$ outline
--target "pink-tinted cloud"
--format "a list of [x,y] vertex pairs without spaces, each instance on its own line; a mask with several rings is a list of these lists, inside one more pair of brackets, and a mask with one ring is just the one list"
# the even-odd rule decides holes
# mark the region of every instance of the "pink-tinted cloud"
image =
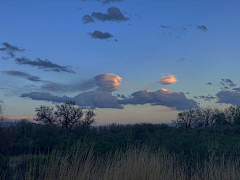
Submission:
[[114,74],[110,73],[105,73],[107,74],[102,74],[95,77],[96,83],[99,87],[98,90],[110,92],[112,92],[118,89],[116,88],[119,86],[122,79],[122,78]]
[[184,110],[194,108],[199,108],[198,103],[191,99],[187,99],[184,93],[180,92],[181,93],[173,92],[170,90],[162,88],[162,89],[155,91],[146,90],[134,92],[131,96],[131,97],[121,100],[118,101],[119,103],[123,105],[130,104],[134,105],[139,104],[146,104],[150,103],[152,105],[160,105],[168,107],[172,109],[180,110]]
[[164,84],[173,84],[177,82],[177,80],[175,76],[170,74],[166,76],[162,76],[160,81],[159,82],[159,83]]

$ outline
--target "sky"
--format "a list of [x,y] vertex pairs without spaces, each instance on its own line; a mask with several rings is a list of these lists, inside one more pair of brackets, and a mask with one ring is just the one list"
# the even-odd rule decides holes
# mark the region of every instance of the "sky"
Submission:
[[240,105],[240,17],[240,1],[229,0],[193,1],[188,0],[176,1],[142,0],[62,0],[58,1],[22,0],[18,1],[10,0],[1,0],[0,13],[0,99],[5,108],[4,115],[10,118],[34,117],[36,114],[35,109],[41,105],[54,106],[67,100],[74,100],[78,106],[84,109],[93,109],[96,113],[97,125],[116,123],[122,124],[148,122],[153,123],[168,123],[176,119],[179,112],[194,108],[225,108],[231,105]]

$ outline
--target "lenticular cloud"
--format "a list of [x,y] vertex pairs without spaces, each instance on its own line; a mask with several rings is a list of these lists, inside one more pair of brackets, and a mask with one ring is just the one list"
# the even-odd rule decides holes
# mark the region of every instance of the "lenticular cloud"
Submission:
[[108,92],[112,92],[118,89],[116,88],[119,86],[122,79],[122,78],[114,74],[108,73],[105,74],[102,74],[95,77],[96,83],[99,87],[98,90],[106,91]]
[[173,84],[177,82],[177,80],[175,76],[170,74],[171,75],[166,76],[162,76],[161,81],[160,79],[159,83],[164,84]]

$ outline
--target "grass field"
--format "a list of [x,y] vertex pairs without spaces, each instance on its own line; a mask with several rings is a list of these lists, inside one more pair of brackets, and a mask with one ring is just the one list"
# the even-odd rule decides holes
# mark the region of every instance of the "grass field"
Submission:
[[41,155],[30,155],[22,157],[21,161],[18,156],[18,165],[14,167],[13,175],[10,178],[2,177],[2,179],[35,180],[35,179],[48,180],[125,180],[235,180],[240,179],[240,160],[231,158],[232,157],[226,158],[224,156],[218,157],[213,154],[207,159],[203,161],[195,157],[186,161],[179,155],[172,154],[163,149],[153,150],[146,146],[140,148],[136,146],[130,147],[125,151],[119,150],[103,155],[94,155],[92,146],[85,146],[77,143],[75,146],[65,151],[57,149],[49,154]]

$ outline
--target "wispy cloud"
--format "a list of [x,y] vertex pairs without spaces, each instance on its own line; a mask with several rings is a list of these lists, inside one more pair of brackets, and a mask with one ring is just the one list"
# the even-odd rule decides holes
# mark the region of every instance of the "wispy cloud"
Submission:
[[76,92],[89,90],[95,87],[96,87],[96,82],[94,78],[91,79],[82,81],[80,80],[77,82],[72,82],[68,84],[64,84],[51,82],[47,82],[46,84],[42,85],[40,89],[43,90],[54,92],[62,92],[60,93],[69,92]]
[[42,81],[40,77],[31,75],[27,73],[20,71],[11,70],[7,70],[5,71],[0,71],[4,74],[5,74],[18,77],[30,80],[31,81]]
[[162,76],[160,81],[159,82],[159,83],[164,84],[173,84],[177,82],[177,80],[175,76],[170,74],[171,75],[163,76]]
[[221,84],[222,85],[221,89],[233,89],[231,88],[238,86],[234,83],[233,82],[231,79],[221,79],[220,85]]
[[196,28],[202,31],[205,31],[205,33],[208,29],[207,30],[206,26],[202,25],[197,25]]
[[92,38],[103,39],[107,39],[113,37],[114,37],[114,36],[107,32],[104,32],[104,33],[100,31],[95,30],[93,33],[89,33],[89,34]]
[[208,95],[194,96],[195,99],[204,99],[205,101],[209,101],[215,99],[217,99],[217,96],[208,94]]
[[16,46],[13,46],[6,42],[3,42],[2,45],[3,46],[5,47],[0,48],[0,51],[6,51],[9,56],[13,58],[15,57],[15,52],[19,51],[20,52],[24,52],[25,50],[26,49],[22,49]]
[[160,25],[159,27],[161,30],[163,34],[163,35],[167,36],[166,35],[170,37],[180,38],[185,35],[189,32],[195,29],[196,30],[200,30],[206,32],[208,30],[206,26],[202,25],[192,24],[187,25],[178,26],[170,25],[172,26],[168,25]]
[[108,13],[94,12],[93,12],[91,16],[101,21],[128,21],[129,19],[129,18],[124,16],[120,10],[120,9],[116,7],[112,7],[108,9],[107,12]]
[[8,57],[4,57],[3,55],[2,59],[4,60],[8,60],[10,58]]
[[44,70],[49,71],[62,72],[75,73],[71,68],[70,66],[61,66],[48,60],[47,59],[43,60],[39,58],[38,58],[35,60],[31,60],[25,57],[21,57],[23,58],[16,58],[15,60],[17,64],[24,65],[29,65],[37,67],[40,69],[46,69]]
[[103,2],[102,0],[103,4],[110,4],[110,2],[121,2],[123,0],[103,0]]
[[166,29],[172,27],[170,26],[162,25],[159,27]]

